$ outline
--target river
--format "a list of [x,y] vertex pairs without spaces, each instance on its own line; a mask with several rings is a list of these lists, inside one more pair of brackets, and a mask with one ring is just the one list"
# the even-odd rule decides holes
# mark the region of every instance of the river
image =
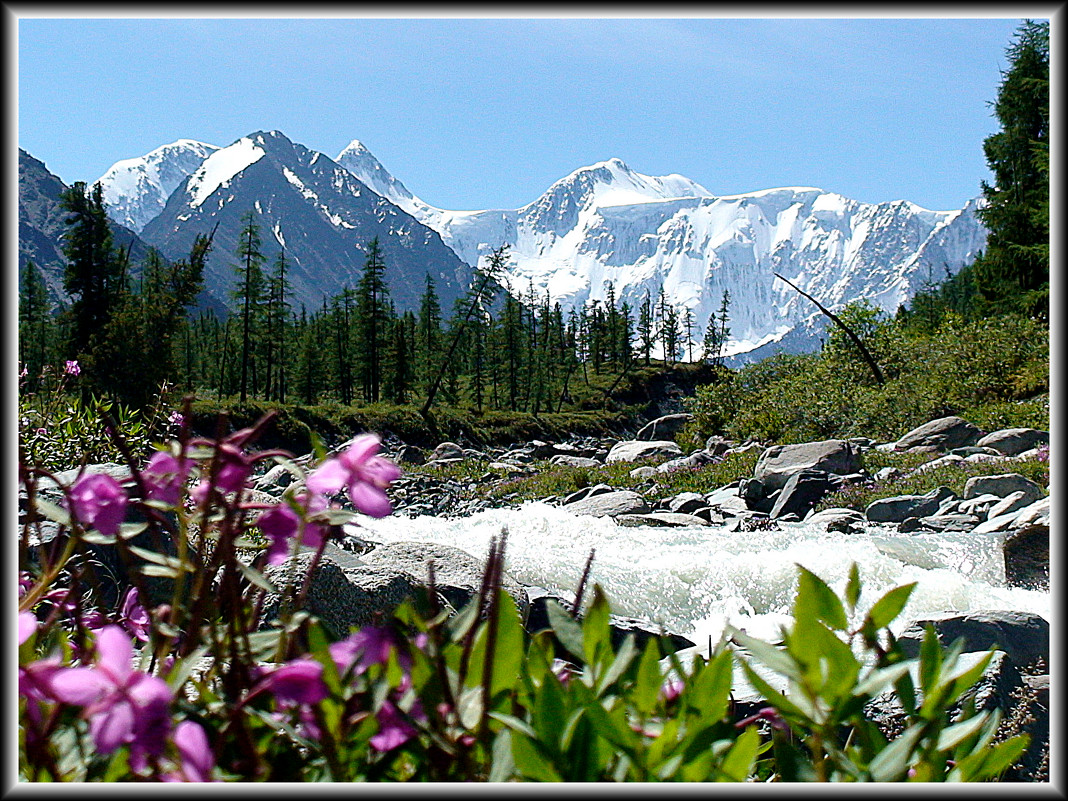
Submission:
[[777,639],[779,625],[788,621],[800,563],[842,593],[853,561],[858,564],[864,588],[858,608],[863,611],[892,587],[915,581],[919,583],[893,630],[898,634],[909,620],[944,611],[968,612],[986,609],[1029,611],[1050,620],[1050,593],[1005,586],[999,535],[898,533],[894,527],[872,526],[861,534],[836,533],[803,523],[781,523],[778,531],[732,532],[724,526],[662,527],[622,527],[607,518],[577,517],[558,507],[532,501],[516,509],[495,509],[462,518],[392,516],[380,519],[361,518],[364,538],[385,542],[422,541],[455,546],[481,558],[487,555],[491,539],[507,527],[506,570],[520,581],[554,590],[572,598],[591,548],[596,550],[590,581],[601,584],[616,614],[648,619],[701,644],[718,638],[727,622],[765,639]]

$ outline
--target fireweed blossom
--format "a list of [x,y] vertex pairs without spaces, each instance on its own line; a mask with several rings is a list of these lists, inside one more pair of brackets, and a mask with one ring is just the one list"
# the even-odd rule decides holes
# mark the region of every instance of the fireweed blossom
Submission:
[[162,679],[134,670],[132,666],[133,652],[131,641],[119,626],[109,625],[99,632],[96,641],[96,662],[91,666],[59,669],[47,682],[49,694],[57,700],[84,708],[84,714],[89,720],[89,730],[96,749],[103,754],[111,753],[124,744],[130,744],[130,765],[136,770],[143,769],[148,755],[161,755],[170,729],[171,690]]
[[145,483],[147,499],[160,501],[172,506],[178,503],[182,486],[188,477],[192,468],[192,460],[185,458],[179,458],[166,451],[158,451],[151,458],[142,471],[142,477]]
[[85,474],[76,481],[69,490],[71,509],[76,518],[84,524],[95,528],[105,535],[115,535],[125,516],[128,499],[120,484],[113,477],[103,474]]
[[358,510],[372,517],[384,517],[391,513],[391,506],[384,489],[402,474],[398,466],[389,460],[376,455],[380,447],[380,438],[372,433],[356,437],[346,451],[323,462],[307,479],[306,486],[311,492],[329,496],[347,487],[349,498]]
[[327,697],[327,689],[322,679],[323,664],[311,658],[298,658],[271,670],[260,680],[259,685],[253,694],[263,691],[270,692],[280,704],[295,704],[306,705],[318,703]]
[[[213,477],[202,480],[191,494],[198,503],[203,502],[211,485],[224,494],[235,492],[242,488],[252,469],[252,462],[235,439],[235,434],[218,444]],[[246,433],[242,431],[240,441],[244,440]]]
[[214,758],[206,735],[202,727],[193,721],[186,720],[176,725],[172,740],[182,760],[178,771],[164,775],[161,781],[168,782],[206,782],[213,781],[210,777],[215,764]]
[[[276,565],[285,561],[290,551],[290,540],[301,534],[301,544],[318,549],[327,531],[325,526],[305,520],[285,501],[261,513],[255,523],[271,541],[267,551],[267,560],[269,564]],[[296,502],[303,507],[306,517],[324,510],[329,506],[327,500],[319,495],[302,493],[296,497]]]
[[123,626],[137,639],[143,642],[148,642],[148,633],[151,623],[148,613],[141,604],[139,598],[139,590],[135,587],[131,587],[126,593],[121,607],[120,620]]
[[80,365],[78,364],[77,360],[67,360],[64,369],[65,374],[74,376],[76,377],[80,375],[81,371]]

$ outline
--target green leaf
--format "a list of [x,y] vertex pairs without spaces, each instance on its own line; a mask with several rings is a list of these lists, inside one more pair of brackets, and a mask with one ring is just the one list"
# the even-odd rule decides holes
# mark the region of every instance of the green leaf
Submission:
[[584,652],[583,643],[583,628],[574,619],[558,602],[551,599],[546,602],[546,610],[550,625],[557,639],[563,647],[577,659],[582,660]]
[[[611,687],[628,668],[637,656],[638,651],[633,634],[628,634],[625,638],[611,665],[599,681],[596,693],[598,697]],[[655,641],[650,639],[650,643],[655,647]]]
[[910,727],[878,754],[874,758],[868,767],[872,780],[876,782],[899,781],[905,778],[909,765],[910,759],[926,727],[926,723],[917,723]]
[[597,734],[629,756],[634,757],[640,735],[629,726],[624,709],[621,706],[611,712],[605,709],[600,702],[589,704],[585,709],[587,717],[593,725]]
[[726,715],[729,703],[729,696],[733,681],[733,653],[728,649],[723,649],[701,668],[685,691],[685,700],[688,706],[699,710],[706,722],[718,721]]
[[611,656],[609,617],[610,613],[608,601],[599,585],[595,583],[593,590],[593,599],[584,616],[582,624],[583,640],[583,651],[586,663],[592,668],[599,669]]
[[908,663],[898,663],[887,667],[873,670],[860,680],[852,693],[856,696],[866,696],[873,697],[885,691],[887,687],[895,683],[904,675],[908,674],[909,667]]
[[751,725],[740,735],[728,752],[719,766],[720,772],[715,781],[724,781],[743,782],[749,777],[754,765],[760,743],[760,736],[756,726]]
[[958,762],[946,777],[946,781],[981,781],[997,778],[1009,767],[1019,760],[1031,742],[1028,734],[1019,734],[989,749],[973,754]]
[[726,628],[732,640],[747,651],[758,661],[779,674],[799,682],[803,677],[800,667],[789,653],[771,644],[753,637],[740,630],[728,625]]
[[903,610],[918,582],[913,582],[893,589],[882,596],[870,609],[865,620],[865,626],[870,626],[875,630],[887,627]]
[[837,630],[845,630],[849,624],[840,599],[826,584],[821,578],[800,564],[796,564],[799,570],[799,583],[793,614],[796,621],[811,616],[825,623],[831,628]]
[[524,735],[513,731],[512,736],[512,754],[515,766],[526,778],[538,781],[559,782],[563,780],[560,774],[548,759],[541,753],[537,743]]
[[937,751],[947,751],[952,749],[979,730],[988,719],[989,713],[981,712],[970,719],[950,726],[942,731],[937,742]]
[[846,601],[851,611],[855,609],[859,600],[862,588],[857,562],[852,562],[849,576],[845,590]]
[[648,715],[656,705],[663,679],[659,663],[658,647],[651,637],[647,642],[639,664],[631,699],[639,713],[644,716]]
[[260,572],[249,565],[240,560],[236,560],[237,566],[245,578],[252,584],[270,593],[277,594],[280,592],[276,586]]
[[490,771],[488,777],[488,782],[504,782],[514,778],[517,768],[513,754],[512,733],[506,729],[499,733],[493,741]]
[[128,546],[131,552],[147,562],[160,565],[171,568],[176,571],[184,570],[191,573],[194,569],[193,565],[178,558],[165,555],[146,549],[135,546]]
[[70,527],[71,521],[69,512],[65,509],[44,499],[39,495],[34,496],[34,504],[37,512],[47,518],[63,526]]
[[925,632],[921,643],[920,654],[919,673],[920,685],[925,697],[929,699],[942,666],[943,656],[941,645],[932,624],[928,623],[925,627]]

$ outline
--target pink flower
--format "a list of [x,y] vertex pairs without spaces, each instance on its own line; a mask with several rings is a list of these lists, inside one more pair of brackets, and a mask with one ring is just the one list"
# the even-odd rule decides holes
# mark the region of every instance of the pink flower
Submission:
[[116,534],[124,518],[128,501],[125,492],[115,479],[105,474],[85,474],[71,486],[70,495],[72,510],[76,518],[86,525],[92,526],[102,533],[108,535]]
[[740,729],[752,724],[760,720],[767,722],[773,729],[784,730],[788,729],[788,725],[775,708],[771,707],[764,707],[754,714],[746,718],[735,723],[735,727]]
[[[302,518],[286,501],[276,506],[266,510],[258,516],[256,523],[262,532],[271,539],[267,560],[271,565],[283,563],[290,553],[290,540],[301,532]],[[305,519],[303,523],[302,544],[314,548],[318,548],[326,531],[325,527]],[[295,500],[304,507],[304,518],[327,509],[328,503],[326,499],[318,495],[299,494]]]
[[267,690],[281,703],[315,704],[327,697],[327,689],[321,678],[323,666],[319,662],[309,658],[300,658],[286,663],[270,671],[260,682],[259,690]]
[[78,360],[67,360],[64,369],[64,373],[68,375],[77,376],[81,374],[81,369],[77,361]]
[[402,473],[396,464],[376,455],[380,446],[380,439],[374,433],[356,437],[349,448],[339,455],[325,460],[308,478],[306,484],[311,492],[330,496],[346,486],[353,505],[362,512],[374,517],[383,517],[391,513],[391,506],[384,489]]
[[180,426],[183,424],[185,418],[181,413],[177,411],[173,411],[168,417],[168,421],[169,425]]
[[158,451],[151,458],[142,473],[146,486],[148,499],[157,500],[170,505],[176,505],[179,501],[181,489],[191,470],[192,464],[191,460],[183,458],[180,459],[165,451]]
[[210,776],[215,764],[214,758],[207,738],[201,726],[193,721],[185,720],[176,726],[172,739],[182,759],[178,772],[164,775],[161,780],[168,782],[211,782]]
[[162,679],[132,669],[133,651],[131,641],[119,626],[109,625],[100,631],[96,640],[96,661],[94,666],[59,669],[48,680],[48,694],[62,702],[83,707],[93,741],[99,753],[110,753],[126,743],[131,745],[131,763],[137,770],[147,754],[160,755],[170,728],[169,706],[173,695]]
[[[391,651],[399,646],[399,639],[393,628],[385,627],[366,626],[343,639],[331,644],[329,649],[337,667],[339,675],[343,675],[355,666],[357,675],[362,674],[371,664],[385,664],[388,660]],[[398,662],[404,668],[410,668],[412,661],[411,656],[402,650],[398,650]]]
[[681,694],[685,686],[682,681],[675,679],[664,683],[661,687],[660,692],[665,701],[669,703],[677,699]]
[[148,633],[151,623],[150,617],[144,607],[139,602],[139,590],[135,587],[131,587],[127,592],[124,598],[121,609],[121,623],[134,637],[143,642],[148,642]]
[[24,643],[36,632],[38,625],[38,621],[35,614],[29,611],[24,611],[19,613],[18,618],[18,624],[19,646]]
[[[369,739],[369,743],[374,749],[383,752],[387,751],[402,745],[413,737],[419,732],[410,724],[402,711],[392,702],[386,700],[375,716],[379,726],[379,731]],[[413,709],[417,714],[419,710]]]
[[209,488],[213,483],[216,489],[225,494],[238,491],[243,487],[247,478],[251,472],[252,462],[239,446],[233,440],[236,434],[218,444],[216,462],[214,475],[211,482],[205,478],[195,489],[192,494],[195,500],[199,502],[203,501]]

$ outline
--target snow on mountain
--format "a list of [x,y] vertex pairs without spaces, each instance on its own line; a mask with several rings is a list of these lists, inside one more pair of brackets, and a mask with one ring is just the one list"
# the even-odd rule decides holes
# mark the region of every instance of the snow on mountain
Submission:
[[891,313],[927,282],[940,280],[972,261],[985,244],[985,231],[975,215],[976,200],[955,211],[929,211],[905,200],[867,205],[815,187],[789,187],[718,197],[684,176],[650,177],[634,171],[617,158],[579,169],[552,185],[539,199],[517,210],[449,211],[433,208],[412,194],[356,141],[337,160],[373,190],[397,203],[434,230],[467,264],[481,264],[499,245],[509,245],[510,263],[506,280],[513,291],[550,298],[567,308],[604,298],[610,282],[618,298],[636,308],[647,292],[655,299],[661,287],[678,309],[689,308],[694,316],[694,337],[699,342],[710,316],[720,308],[725,289],[730,295],[728,352],[742,352],[776,341],[812,316],[813,304],[773,276],[776,271],[832,309],[863,298]]
[[142,237],[172,259],[186,255],[197,235],[215,232],[205,271],[205,283],[223,298],[235,282],[233,262],[247,214],[251,211],[261,233],[261,251],[269,270],[280,251],[285,251],[293,308],[315,308],[347,287],[354,289],[362,273],[370,241],[378,238],[391,297],[400,310],[417,309],[427,273],[433,277],[443,304],[451,303],[465,291],[473,269],[461,261],[437,233],[363,184],[357,177],[321,153],[291,141],[278,131],[252,133],[213,153],[173,192],[163,210],[143,228]]
[[170,194],[211,155],[219,150],[217,146],[189,139],[181,139],[156,149],[143,156],[119,161],[112,165],[99,180],[110,215],[113,220],[139,233],[147,223],[162,211]]

